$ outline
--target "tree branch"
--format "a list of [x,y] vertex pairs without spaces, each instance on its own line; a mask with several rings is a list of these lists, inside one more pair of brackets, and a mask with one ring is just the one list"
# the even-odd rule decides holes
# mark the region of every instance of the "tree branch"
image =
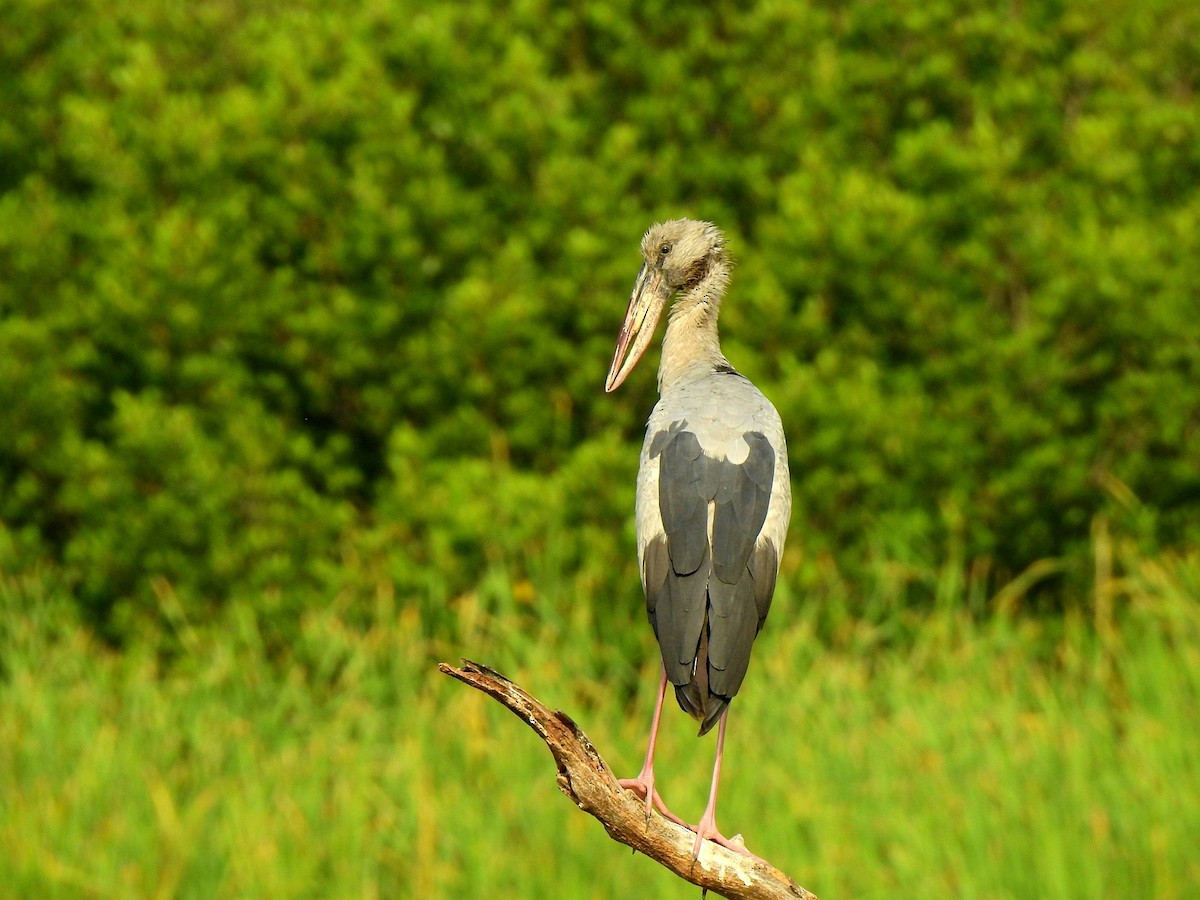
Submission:
[[678,876],[698,886],[728,898],[777,898],[817,900],[814,896],[764,860],[741,854],[705,840],[697,860],[691,859],[695,833],[666,819],[656,809],[646,821],[643,801],[619,786],[609,767],[580,728],[565,712],[552,710],[499,673],[479,663],[464,660],[461,669],[441,662],[439,670],[495,698],[534,730],[547,745],[558,767],[558,787],[581,809],[598,819],[612,838],[653,859]]

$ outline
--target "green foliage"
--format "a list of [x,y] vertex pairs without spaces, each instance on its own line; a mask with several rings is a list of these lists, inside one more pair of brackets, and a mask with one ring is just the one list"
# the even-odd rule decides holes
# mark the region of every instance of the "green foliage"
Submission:
[[[381,594],[366,609],[347,603],[309,610],[300,619],[290,657],[278,662],[268,650],[252,604],[237,599],[221,612],[220,629],[197,629],[177,619],[183,650],[168,670],[159,666],[156,643],[139,641],[114,654],[73,621],[67,595],[0,578],[0,881],[13,896],[328,897],[695,897],[694,889],[615,843],[554,790],[554,767],[542,744],[506,710],[434,671],[422,613]],[[822,896],[880,898],[911,891],[923,897],[1086,898],[1116,895],[1182,900],[1194,895],[1200,874],[1194,836],[1200,831],[1200,762],[1190,724],[1200,713],[1200,557],[1124,561],[1130,577],[1103,586],[1121,613],[1110,621],[1098,601],[1087,616],[971,618],[959,593],[927,616],[896,609],[846,622],[824,643],[817,607],[785,590],[778,612],[789,628],[768,627],[730,723],[719,815],[722,826]],[[603,642],[565,640],[587,628],[596,607],[577,603],[568,588],[524,596],[491,579],[454,604],[474,651],[507,661],[505,673],[577,718],[618,772],[633,773],[640,761],[654,694],[647,632],[638,700],[632,704],[602,676],[609,650]],[[659,788],[677,813],[696,818],[705,801],[714,740],[697,740],[691,719],[673,712],[664,717],[659,750]],[[523,609],[571,609],[572,622],[524,618]],[[887,636],[898,628],[910,635],[901,645]]]
[[[514,581],[566,577],[585,602],[637,608],[628,527],[637,434],[654,396],[649,370],[612,398],[599,389],[645,225],[677,213],[712,218],[727,229],[741,262],[724,322],[728,355],[777,402],[789,431],[797,508],[784,580],[809,592],[844,582],[866,597],[877,571],[903,571],[905,603],[933,597],[946,559],[991,593],[1036,563],[1086,583],[1088,533],[1099,515],[1152,550],[1200,539],[1200,346],[1193,336],[1200,277],[1200,12],[1185,1],[1096,8],[1079,2],[990,11],[959,0],[731,5],[555,4],[249,4],[14,0],[0,41],[0,549],[0,572],[53,571],[95,623],[128,637],[172,595],[195,618],[238,597],[272,596],[271,628],[290,628],[308,605],[398,589],[405,603],[468,594],[496,570]],[[445,615],[425,621],[435,635],[454,631]]]
[[[722,323],[727,355],[778,404],[789,434],[795,513],[772,623],[763,634],[732,735],[721,819],[816,890],[834,896],[1188,896],[1196,883],[1198,760],[1183,723],[1200,716],[1196,542],[1200,540],[1200,42],[1200,7],[1184,0],[985,8],[959,0],[683,4],[284,3],[8,0],[0,30],[0,867],[0,882],[20,895],[307,896],[636,896],[678,887],[642,859],[598,866],[597,827],[567,806],[533,800],[549,777],[543,749],[511,740],[512,718],[430,673],[432,659],[476,655],[587,713],[590,733],[632,772],[641,756],[654,654],[641,615],[630,522],[637,443],[654,396],[653,359],[614,397],[601,386],[646,225],[674,215],[710,218],[726,229],[740,263]],[[704,797],[708,760],[674,717],[662,751],[679,809]],[[1009,614],[1036,590],[1059,603],[1040,619]]]

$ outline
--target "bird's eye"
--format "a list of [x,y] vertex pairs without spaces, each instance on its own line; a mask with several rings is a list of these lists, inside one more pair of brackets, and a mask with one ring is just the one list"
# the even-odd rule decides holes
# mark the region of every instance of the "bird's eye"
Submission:
[[671,244],[664,243],[660,249],[660,255],[665,256],[669,254],[671,250]]

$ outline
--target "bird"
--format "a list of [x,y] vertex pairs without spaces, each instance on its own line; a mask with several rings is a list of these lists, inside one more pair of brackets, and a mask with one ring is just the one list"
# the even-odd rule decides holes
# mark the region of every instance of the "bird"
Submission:
[[[783,425],[776,409],[751,381],[736,371],[721,351],[717,316],[730,281],[732,264],[723,232],[711,222],[677,219],[651,225],[640,242],[642,260],[604,385],[609,394],[626,380],[651,344],[659,318],[671,300],[658,373],[659,398],[648,419],[637,480],[635,519],[639,568],[649,619],[659,646],[662,669],[644,764],[638,776],[618,782],[644,800],[647,821],[654,806],[672,821],[694,830],[693,860],[706,839],[746,854],[744,845],[724,837],[716,826],[715,808],[730,704],[744,682],[755,638],[765,622],[775,588],[791,512],[791,484]],[[697,825],[691,826],[667,809],[655,787],[654,753],[667,684],[672,684],[678,706],[699,721],[700,736],[719,726],[708,804]]]

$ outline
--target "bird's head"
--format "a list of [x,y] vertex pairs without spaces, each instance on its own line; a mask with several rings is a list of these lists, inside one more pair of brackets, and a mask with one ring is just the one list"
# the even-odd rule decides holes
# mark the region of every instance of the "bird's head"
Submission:
[[606,393],[615,390],[636,366],[652,341],[656,325],[666,304],[676,292],[698,284],[705,276],[713,263],[724,258],[725,242],[722,232],[711,223],[686,219],[677,219],[653,225],[642,238],[641,249],[643,263],[636,280],[605,384]]

